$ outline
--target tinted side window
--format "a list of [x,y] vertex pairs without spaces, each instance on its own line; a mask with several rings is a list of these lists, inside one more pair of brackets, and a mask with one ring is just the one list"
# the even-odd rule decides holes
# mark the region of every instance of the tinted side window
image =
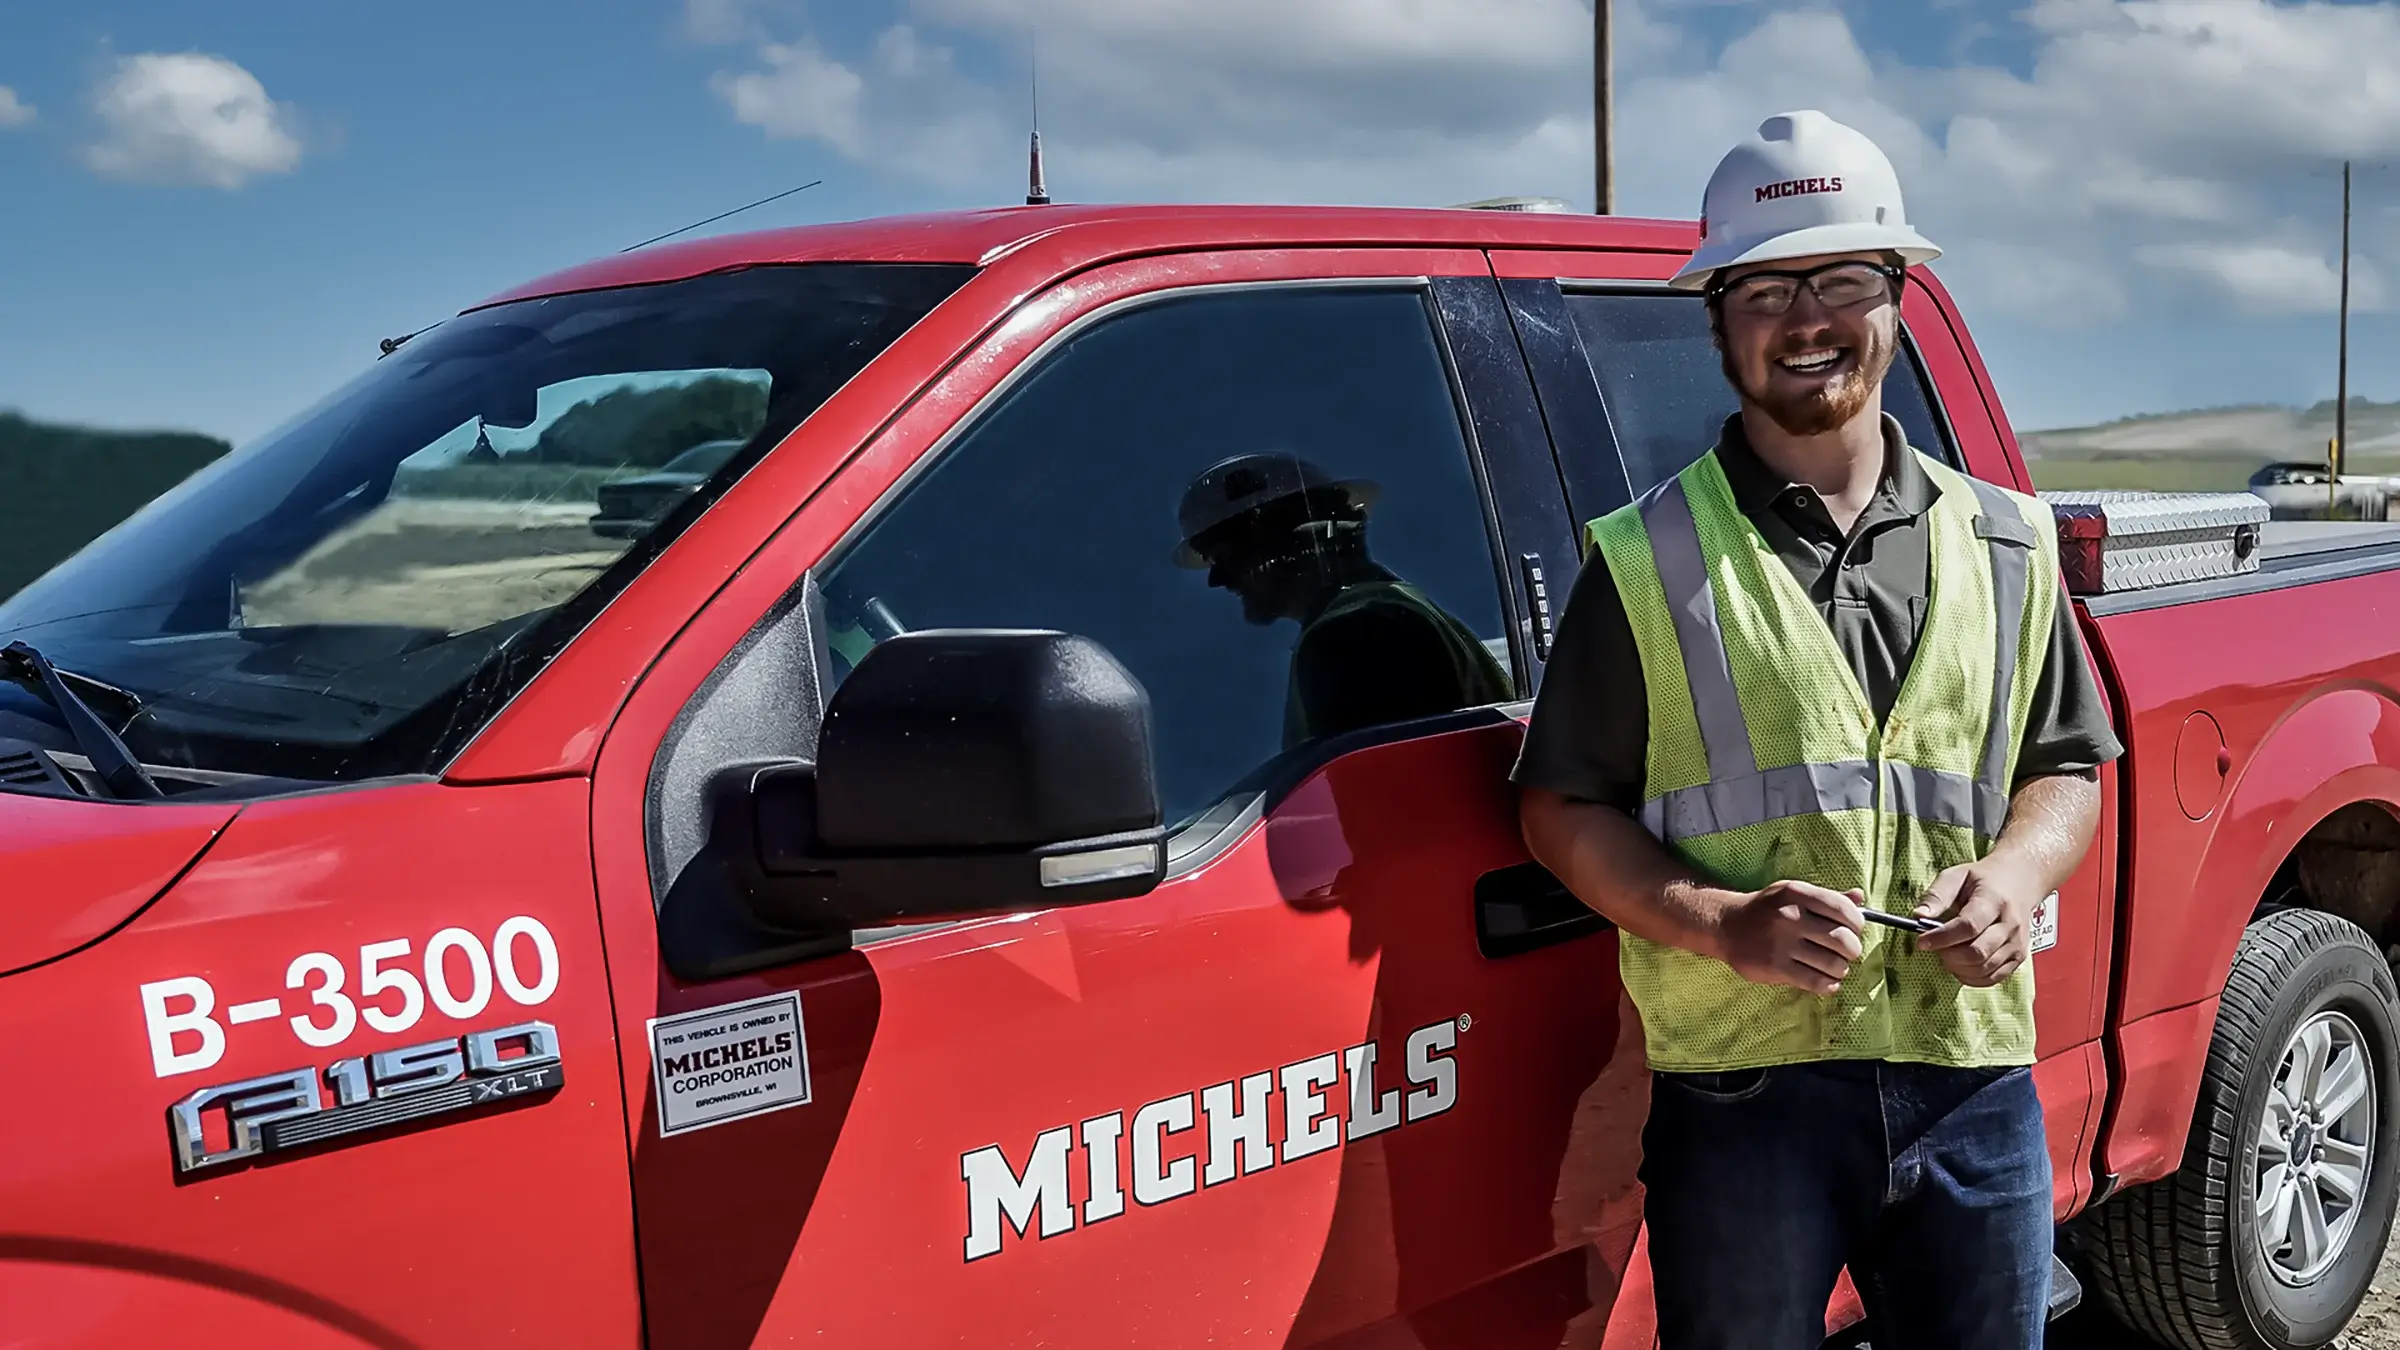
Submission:
[[1270,758],[1323,735],[1515,698],[1496,561],[1459,411],[1423,293],[1412,289],[1267,289],[1162,299],[1100,322],[1064,342],[988,410],[823,575],[837,676],[879,639],[900,631],[950,626],[1054,628],[1098,639],[1143,682],[1153,702],[1161,786],[1170,822],[1189,820]]
[[[1636,496],[1684,468],[1715,444],[1723,421],[1737,409],[1711,337],[1704,301],[1682,293],[1569,292],[1565,299],[1590,359]],[[1885,384],[1884,406],[1902,425],[1912,446],[1956,465],[1958,460],[1950,439],[1938,425],[1913,345],[1906,343]]]

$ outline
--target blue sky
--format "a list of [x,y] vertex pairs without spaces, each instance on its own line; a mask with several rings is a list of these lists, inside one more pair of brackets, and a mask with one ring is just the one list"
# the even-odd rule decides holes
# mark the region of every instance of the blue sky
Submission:
[[[516,282],[815,177],[826,185],[735,219],[729,229],[1008,201],[1021,193],[1024,73],[1029,35],[1039,30],[1053,190],[1062,199],[1328,200],[1436,204],[1511,191],[1589,199],[1588,0],[516,0],[384,6],[86,0],[0,11],[0,403],[40,417],[254,436],[370,361],[378,336],[410,330]],[[2013,413],[2027,427],[2245,400],[2307,402],[2331,395],[2338,159],[2362,159],[2352,391],[2400,399],[2400,337],[2383,280],[2400,188],[2400,93],[2362,75],[2400,66],[2400,6],[2255,0],[1868,0],[1783,6],[1739,0],[1618,0],[1620,210],[1688,216],[1717,153],[1761,116],[1817,105],[1873,133],[1900,165],[1918,223],[1951,252],[1936,268],[1963,297]]]

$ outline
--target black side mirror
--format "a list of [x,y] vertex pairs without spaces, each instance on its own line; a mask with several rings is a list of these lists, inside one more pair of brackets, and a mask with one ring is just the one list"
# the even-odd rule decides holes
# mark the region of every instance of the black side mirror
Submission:
[[1062,633],[955,630],[905,634],[877,645],[839,687],[827,707],[815,764],[748,765],[719,779],[720,843],[748,839],[756,854],[745,897],[754,921],[784,932],[831,932],[909,921],[1023,911],[1127,897],[1155,888],[1164,873],[1164,829],[1154,770],[1149,701],[1139,683],[1099,643]]

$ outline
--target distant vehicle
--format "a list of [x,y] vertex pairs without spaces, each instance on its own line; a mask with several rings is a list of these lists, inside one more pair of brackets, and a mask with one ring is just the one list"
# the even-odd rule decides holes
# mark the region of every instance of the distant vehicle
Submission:
[[2251,488],[2313,484],[2321,487],[2328,481],[2329,471],[2325,464],[2318,462],[2274,462],[2263,466],[2252,475],[2248,481]]
[[747,442],[741,438],[707,441],[684,451],[651,473],[602,485],[596,495],[598,510],[591,522],[591,530],[606,538],[637,538],[649,531],[669,511],[695,492]]
[[[2333,476],[2322,461],[2283,461],[2264,464],[2248,479],[2249,492],[2268,502],[2277,519],[2318,518],[2327,515],[2329,482]],[[2395,481],[2392,477],[2340,474],[2337,491],[2349,514],[2363,520],[2386,520]]]

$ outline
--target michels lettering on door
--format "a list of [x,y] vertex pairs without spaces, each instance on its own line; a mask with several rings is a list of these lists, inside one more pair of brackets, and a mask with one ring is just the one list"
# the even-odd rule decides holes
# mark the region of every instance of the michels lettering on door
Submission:
[[[963,1252],[968,1263],[1000,1253],[1004,1230],[1023,1240],[1052,1238],[1126,1214],[1128,1189],[1136,1206],[1158,1206],[1266,1170],[1447,1112],[1458,1102],[1457,1070],[1450,1053],[1472,1021],[1465,1015],[1421,1026],[1406,1037],[1403,1066],[1407,1086],[1378,1089],[1381,1046],[1370,1041],[1142,1105],[1130,1114],[1119,1111],[1040,1131],[1019,1170],[998,1143],[961,1154],[968,1223]],[[1078,1173],[1083,1179],[1080,1216],[1071,1189]]]

